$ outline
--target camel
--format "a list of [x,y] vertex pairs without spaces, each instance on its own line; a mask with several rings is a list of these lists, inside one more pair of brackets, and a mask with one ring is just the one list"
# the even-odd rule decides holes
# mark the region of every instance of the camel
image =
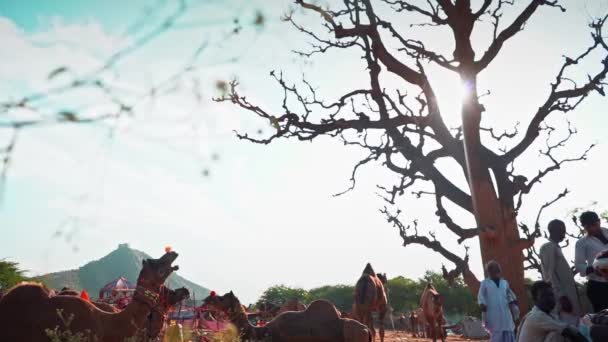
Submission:
[[189,290],[183,287],[175,290],[170,289],[162,285],[159,297],[161,310],[153,310],[148,317],[148,326],[145,328],[148,332],[148,337],[152,339],[156,338],[160,333],[166,320],[166,312],[177,304],[190,296]]
[[384,342],[384,321],[387,310],[387,297],[385,289],[385,285],[387,282],[386,274],[376,274],[370,264],[368,263],[365,268],[355,287],[355,297],[353,314],[356,319],[367,326],[370,330],[375,342],[375,330],[372,316],[372,312],[378,312],[380,324],[380,341]]
[[426,286],[421,297],[421,306],[426,324],[426,329],[427,337],[432,338],[433,342],[436,342],[438,336],[440,337],[442,342],[445,342],[445,336],[443,328],[444,321],[442,297],[429,282]]
[[[119,312],[120,310],[114,306],[108,303],[95,301],[90,302],[101,310],[107,312]],[[60,292],[55,295],[62,296],[77,296],[75,297],[81,296],[79,292],[71,288],[63,287]],[[53,296],[52,293],[51,296]]]
[[226,313],[232,323],[236,326],[243,341],[301,342],[370,342],[372,338],[371,333],[364,325],[354,320],[341,318],[335,306],[324,300],[313,301],[304,311],[297,312],[291,311],[282,313],[262,327],[255,327],[248,321],[247,316],[238,299],[232,291],[222,296],[217,295],[204,298],[204,305]]
[[[162,285],[159,295],[160,308],[164,311],[157,310],[153,310],[149,315],[143,326],[139,326],[138,329],[146,329],[148,338],[152,339],[157,337],[160,333],[166,320],[166,312],[178,303],[189,297],[189,290],[183,287],[173,290]],[[121,311],[118,307],[104,302],[92,301],[91,303],[101,310],[110,313],[116,313]],[[79,296],[79,293],[73,289],[63,288],[58,295]]]
[[[49,340],[45,330],[58,328],[60,331],[69,329],[73,334],[80,334],[91,339],[107,342],[123,342],[126,338],[137,337],[140,332],[138,327],[145,326],[148,315],[151,311],[162,310],[159,301],[159,292],[162,285],[173,271],[177,270],[179,266],[171,266],[179,254],[171,251],[166,253],[159,259],[147,259],[142,261],[142,267],[132,301],[123,311],[116,313],[104,312],[91,303],[78,297],[62,295],[50,297],[50,291],[42,285],[37,283],[22,283],[10,289],[0,301],[0,329],[3,341],[20,342],[40,342]],[[68,320],[70,324],[66,327]]]
[[267,319],[271,319],[276,316],[281,307],[270,302],[266,301],[261,303],[258,306],[258,310],[261,318]]
[[417,329],[418,333],[418,337],[422,337],[424,338],[428,337],[426,329],[427,325],[426,320],[423,309],[422,308],[418,308],[415,312],[418,317],[418,324]]
[[306,309],[306,305],[299,301],[298,298],[292,298],[283,304],[279,309],[277,313],[277,315],[288,311],[303,311]]

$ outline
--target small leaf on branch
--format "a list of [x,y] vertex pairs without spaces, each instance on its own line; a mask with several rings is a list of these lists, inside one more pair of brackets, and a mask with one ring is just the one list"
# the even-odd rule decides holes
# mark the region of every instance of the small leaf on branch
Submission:
[[47,78],[50,80],[68,71],[68,68],[64,66],[60,67],[59,67],[50,72]]
[[264,15],[261,11],[257,11],[256,14],[254,21],[254,25],[258,27],[263,27],[265,23],[266,20]]
[[77,114],[71,111],[62,111],[58,113],[58,115],[62,121],[66,121],[73,122],[78,121],[78,119]]
[[275,129],[279,129],[280,127],[278,119],[275,117],[271,117],[269,118],[271,126],[275,128]]

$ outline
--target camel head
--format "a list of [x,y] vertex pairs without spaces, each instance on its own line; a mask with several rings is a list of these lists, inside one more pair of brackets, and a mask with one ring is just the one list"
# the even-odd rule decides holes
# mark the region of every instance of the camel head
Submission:
[[377,277],[379,278],[382,283],[382,284],[386,285],[388,280],[386,274],[387,273],[377,273]]
[[[165,292],[162,294],[164,297],[161,301],[163,304],[165,310],[167,310],[180,302],[185,299],[189,298],[189,290],[183,287],[175,290],[169,289],[167,288]],[[149,338],[156,338],[160,333],[163,327],[165,320],[165,315],[157,310],[153,310],[148,317],[149,321]]]
[[169,290],[168,294],[167,303],[169,307],[173,306],[182,301],[188,298],[189,298],[190,294],[188,289],[183,287],[175,290]]
[[206,298],[204,300],[202,304],[216,310],[226,312],[230,314],[236,312],[242,311],[243,310],[240,302],[236,296],[231,291],[222,296],[217,295],[213,292]]
[[171,266],[178,256],[178,253],[172,251],[168,251],[159,259],[144,259],[142,262],[142,269],[137,281],[137,285],[153,292],[158,293],[160,288],[165,282],[172,272],[178,270],[179,266]]

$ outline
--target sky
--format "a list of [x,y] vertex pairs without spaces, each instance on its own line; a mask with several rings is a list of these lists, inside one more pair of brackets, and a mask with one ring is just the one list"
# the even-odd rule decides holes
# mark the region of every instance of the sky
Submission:
[[[170,94],[139,102],[133,117],[90,125],[49,125],[20,131],[0,208],[0,257],[19,262],[32,275],[75,268],[104,255],[125,242],[156,257],[167,244],[179,252],[180,275],[219,292],[233,290],[245,302],[252,302],[270,285],[279,284],[309,288],[326,284],[354,284],[367,261],[390,277],[401,275],[417,279],[427,270],[438,270],[445,260],[422,247],[402,246],[397,230],[388,224],[378,210],[385,204],[376,194],[376,184],[391,185],[395,178],[378,163],[360,171],[356,190],[338,198],[331,195],[348,188],[352,168],[365,152],[324,137],[310,144],[283,140],[264,147],[237,140],[233,131],[270,133],[271,127],[230,104],[212,102],[211,97],[219,95],[216,82],[237,78],[242,92],[251,102],[279,111],[282,93],[269,76],[270,70],[280,70],[294,83],[304,75],[330,100],[366,81],[364,66],[356,54],[336,51],[308,60],[297,57],[291,50],[306,49],[308,39],[279,18],[290,10],[291,1],[203,1],[189,10],[177,27],[120,60],[109,77],[133,95],[167,78],[187,62],[197,46],[206,46],[196,60],[197,70]],[[135,43],[155,25],[135,25],[147,8],[161,8],[160,15],[147,14],[145,23],[158,21],[173,10],[167,1],[57,1],[49,2],[0,0],[0,38],[6,47],[0,53],[0,98],[2,102],[53,87],[67,75],[49,80],[49,72],[67,64],[75,74],[96,70],[116,51]],[[523,128],[546,94],[564,56],[581,52],[589,41],[587,25],[589,15],[607,9],[603,2],[566,0],[567,13],[543,7],[480,78],[480,88],[492,90],[483,100],[487,112],[483,122],[505,130],[520,120]],[[579,132],[565,153],[578,154],[593,142],[598,144],[586,162],[569,165],[546,179],[526,201],[519,221],[532,224],[539,207],[566,187],[573,193],[544,213],[541,224],[553,218],[568,219],[570,210],[576,207],[606,208],[607,185],[603,180],[607,147],[605,98],[594,95],[568,117]],[[437,222],[432,201],[408,197],[398,202],[406,223],[417,218],[425,229],[437,232],[440,241],[462,255],[463,249]],[[452,126],[458,125],[458,79],[429,67],[446,121]],[[46,110],[70,109],[92,114],[108,109],[96,92],[74,92],[46,104]],[[535,148],[515,166],[530,177],[544,164]],[[435,49],[450,52],[450,40],[446,32],[419,29]],[[321,24],[317,16],[297,12],[297,20],[316,29]],[[470,242],[473,270],[482,275],[476,240]],[[448,164],[439,166],[463,187],[465,178]],[[476,51],[484,51],[488,30],[474,34]],[[578,65],[574,77],[582,77],[598,68],[594,63]],[[472,217],[459,213],[454,216],[463,226],[473,226]],[[264,14],[264,26],[251,25],[258,12]],[[199,97],[193,96],[192,81],[200,85]],[[233,35],[234,19],[239,18],[240,32]],[[401,87],[395,80],[386,79],[388,86]],[[7,130],[0,132],[0,139],[8,139]],[[564,252],[572,258],[572,244]],[[382,12],[388,17],[399,19],[398,15]]]

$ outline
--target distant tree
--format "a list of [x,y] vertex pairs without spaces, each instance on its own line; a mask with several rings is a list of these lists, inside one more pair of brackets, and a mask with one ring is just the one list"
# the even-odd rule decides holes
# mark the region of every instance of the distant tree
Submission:
[[[400,276],[388,280],[389,302],[396,312],[408,312],[419,307],[421,294],[426,284],[430,282],[444,296],[444,307],[446,314],[451,316],[474,315],[480,315],[475,298],[468,289],[462,278],[456,278],[450,285],[441,273],[427,271],[422,279],[414,280]],[[351,285],[327,285],[307,290],[300,288],[293,288],[283,285],[269,287],[262,295],[256,303],[268,302],[279,305],[292,298],[297,298],[307,304],[315,300],[322,299],[328,300],[341,311],[351,312],[355,288]]]
[[0,260],[0,287],[5,290],[15,285],[21,281],[26,280],[26,279],[23,275],[23,271],[19,268],[18,263],[5,260]]
[[293,288],[283,285],[277,285],[271,287],[264,291],[264,292],[257,302],[256,304],[258,305],[262,303],[267,302],[277,305],[280,305],[284,303],[289,299],[296,298],[304,302],[308,302],[308,298],[309,296],[308,291],[300,288]]
[[423,287],[423,285],[414,280],[399,276],[388,281],[389,297],[389,302],[394,310],[406,312],[413,310],[419,307],[420,297]]
[[335,305],[340,311],[350,312],[352,309],[354,291],[354,287],[351,285],[328,285],[309,290],[309,300],[311,301],[319,299],[324,299],[329,301]]

